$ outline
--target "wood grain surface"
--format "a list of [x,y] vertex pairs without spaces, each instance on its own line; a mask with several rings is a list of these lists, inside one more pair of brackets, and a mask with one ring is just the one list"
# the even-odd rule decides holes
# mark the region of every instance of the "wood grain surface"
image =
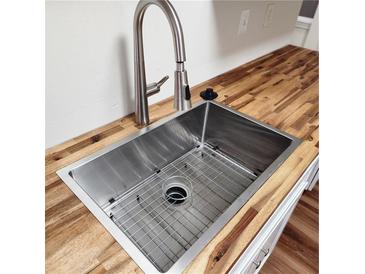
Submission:
[[[319,142],[318,77],[318,52],[289,45],[209,80],[192,88],[192,102],[200,101],[199,92],[211,86],[220,94],[216,100],[237,110],[305,140],[287,160],[254,195],[202,251],[186,269],[184,273],[224,273],[228,271],[289,191],[310,163],[318,153]],[[142,273],[142,271],[115,240],[59,178],[55,172],[59,169],[117,141],[138,130],[132,114],[46,150],[45,165],[45,211],[46,269],[47,273]],[[152,123],[174,112],[172,98],[169,98],[150,107],[150,116]]]

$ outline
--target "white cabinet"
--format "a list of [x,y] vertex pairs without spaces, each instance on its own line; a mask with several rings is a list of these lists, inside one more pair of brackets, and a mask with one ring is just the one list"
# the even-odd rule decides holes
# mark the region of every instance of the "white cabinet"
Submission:
[[258,273],[261,268],[270,255],[281,235],[283,230],[298,202],[305,188],[306,189],[311,189],[318,180],[318,155],[316,158],[307,169],[287,196],[275,211],[245,251],[238,260],[229,273],[232,274],[247,274]]
[[314,186],[318,181],[319,177],[319,157],[317,156],[315,160],[314,160],[309,168],[311,168],[310,169],[307,180],[308,181],[307,190],[312,190]]

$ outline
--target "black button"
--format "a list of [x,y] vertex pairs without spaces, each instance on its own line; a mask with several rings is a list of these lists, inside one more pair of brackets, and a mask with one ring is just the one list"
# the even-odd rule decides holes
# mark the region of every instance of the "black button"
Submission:
[[216,98],[217,98],[218,94],[211,88],[207,88],[206,90],[201,92],[200,94],[201,98],[203,98],[205,100],[212,100]]

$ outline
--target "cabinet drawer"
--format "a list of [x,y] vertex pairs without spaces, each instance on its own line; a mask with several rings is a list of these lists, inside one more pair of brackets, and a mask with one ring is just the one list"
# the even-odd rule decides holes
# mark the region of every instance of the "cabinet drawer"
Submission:
[[263,244],[259,254],[261,254],[258,259],[260,260],[258,264],[259,264],[258,268],[256,263],[256,268],[255,273],[257,273],[264,264],[271,254],[275,247],[285,227],[301,196],[302,190],[299,195],[287,209],[287,211],[283,214],[282,219],[278,222],[276,226]]
[[[295,207],[301,196],[302,191],[304,190],[305,184],[303,184],[296,197],[290,204],[286,204],[287,206],[281,213],[280,219],[278,215],[276,220],[270,223],[268,222],[264,227],[257,236],[251,245],[255,246],[252,249],[252,254],[248,254],[250,253],[249,247],[240,258],[244,260],[241,263],[237,262],[230,272],[230,274],[240,273],[241,274],[251,274],[256,273],[259,271],[270,255],[280,237],[282,232],[290,217]],[[256,245],[254,242],[256,240],[257,240]],[[265,227],[267,225],[271,227]]]
[[257,273],[261,268],[270,255],[281,235],[283,230],[298,202],[304,190],[308,185],[308,179],[312,173],[314,165],[317,159],[317,157],[304,173],[290,192],[266,223],[229,272],[231,274],[248,274]]

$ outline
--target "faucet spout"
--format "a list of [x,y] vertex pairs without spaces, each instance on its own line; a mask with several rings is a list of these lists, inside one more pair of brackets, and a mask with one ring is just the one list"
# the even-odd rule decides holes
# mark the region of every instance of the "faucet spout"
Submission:
[[146,82],[142,30],[143,20],[145,12],[150,5],[155,5],[162,9],[168,20],[171,30],[173,38],[176,65],[175,78],[174,107],[178,110],[185,110],[191,108],[190,93],[188,82],[187,73],[184,67],[184,62],[186,61],[184,39],[181,23],[175,10],[171,3],[167,0],[141,0],[137,5],[134,16],[134,39],[135,87],[136,113],[136,122],[141,125],[149,124],[148,101],[148,96],[149,96],[158,92],[148,92],[148,86]]

